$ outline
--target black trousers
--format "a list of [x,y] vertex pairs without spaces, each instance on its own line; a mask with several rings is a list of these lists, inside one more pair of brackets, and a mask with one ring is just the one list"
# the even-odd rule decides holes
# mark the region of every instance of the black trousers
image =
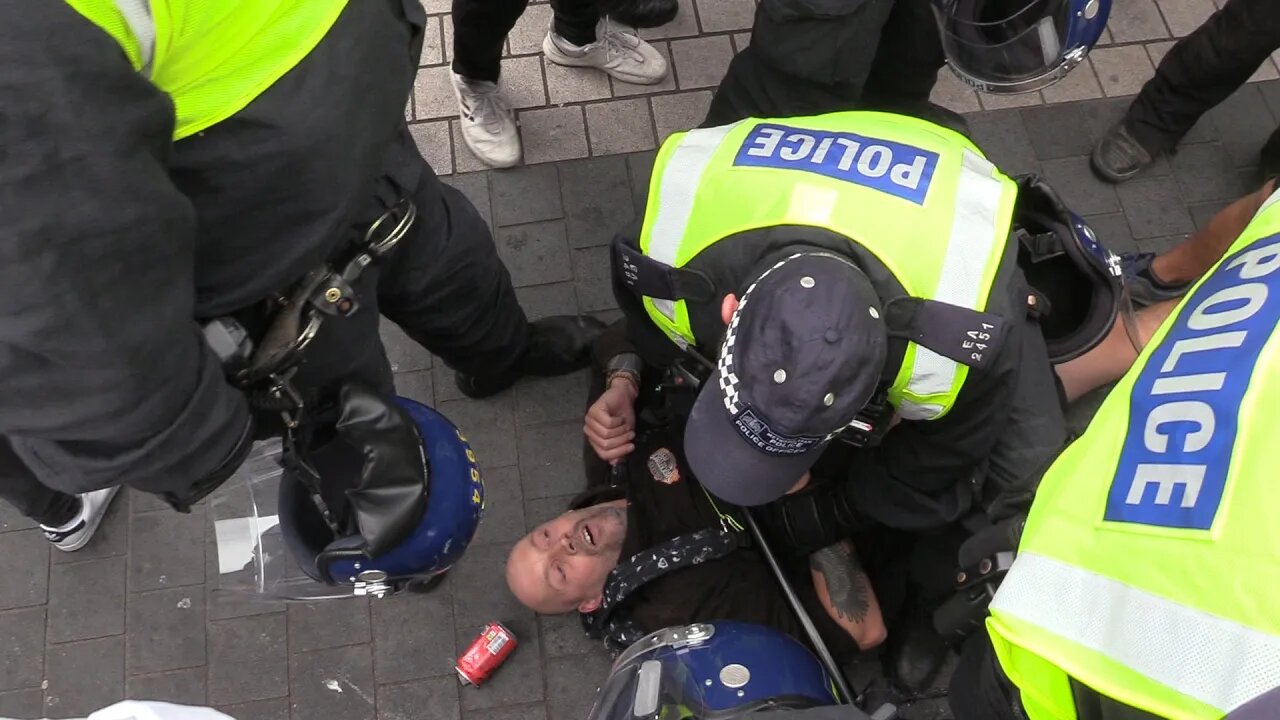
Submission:
[[[1153,78],[1147,82],[1128,110],[1124,120],[1126,128],[1150,153],[1170,152],[1202,115],[1238,89],[1280,45],[1280,4],[1270,0],[1230,0],[1191,34],[1176,43],[1160,63]],[[1264,152],[1280,155],[1280,130],[1272,135]]]
[[[469,79],[496,82],[499,77],[503,42],[528,5],[528,0],[452,0],[452,20],[454,28],[454,58],[452,64],[453,71]],[[552,0],[554,31],[575,45],[587,45],[596,39],[595,30],[600,17],[595,0]]]
[[899,112],[952,125],[963,122],[956,114],[929,103],[929,95],[945,59],[929,0],[762,0],[757,6],[751,44],[734,58],[714,96],[704,126],[722,125],[746,117],[792,117],[859,108]]
[[987,632],[983,629],[966,640],[960,659],[951,678],[948,699],[955,720],[1022,720],[1023,716],[1014,710],[1015,692],[1000,668]]
[[[389,394],[394,391],[391,368],[378,332],[383,315],[452,368],[474,375],[497,374],[510,369],[521,359],[530,329],[484,218],[463,194],[441,183],[418,152],[401,115],[408,83],[367,83],[347,96],[322,81],[333,65],[354,61],[343,49],[355,42],[377,43],[407,19],[405,14],[387,12],[386,6],[398,6],[402,0],[351,4],[322,43],[296,68],[242,111],[247,122],[227,121],[221,132],[183,141],[182,156],[189,165],[200,165],[202,153],[211,158],[225,153],[239,131],[261,143],[261,127],[284,128],[273,146],[291,148],[283,160],[301,162],[327,160],[335,153],[351,154],[353,145],[344,141],[342,133],[374,124],[372,114],[391,114],[391,125],[400,124],[390,141],[368,151],[378,153],[371,165],[382,162],[383,172],[374,184],[353,185],[371,194],[353,199],[351,240],[361,236],[367,225],[401,197],[411,197],[419,213],[415,224],[387,259],[365,271],[355,286],[361,305],[351,317],[327,319],[307,351],[294,382],[314,396],[332,395],[343,382],[359,382]],[[0,497],[37,523],[60,525],[77,506],[73,496],[45,487],[12,451],[9,442],[0,435]],[[334,127],[290,129],[296,121],[296,107],[345,105],[348,113],[331,113]],[[424,17],[416,0],[404,0],[409,24],[414,25],[414,46],[405,56],[404,76],[409,78],[420,47]],[[284,194],[265,186],[260,192],[300,204],[315,200],[302,193]],[[366,76],[380,77],[373,67]]]

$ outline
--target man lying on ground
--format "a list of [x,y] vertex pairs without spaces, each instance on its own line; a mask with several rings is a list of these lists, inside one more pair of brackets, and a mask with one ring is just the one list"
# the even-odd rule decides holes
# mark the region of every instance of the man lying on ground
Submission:
[[[669,626],[716,620],[739,620],[773,626],[804,642],[808,640],[759,550],[747,538],[738,509],[713,499],[688,472],[680,442],[682,427],[659,427],[642,433],[636,440],[637,448],[614,474],[616,485],[596,485],[575,499],[568,511],[534,529],[513,547],[507,565],[507,582],[515,597],[540,614],[581,612],[589,630],[616,648],[652,631]],[[841,542],[811,554],[808,564],[791,562],[785,570],[834,657],[843,662],[883,641],[886,631],[866,572],[859,565],[851,544]]]

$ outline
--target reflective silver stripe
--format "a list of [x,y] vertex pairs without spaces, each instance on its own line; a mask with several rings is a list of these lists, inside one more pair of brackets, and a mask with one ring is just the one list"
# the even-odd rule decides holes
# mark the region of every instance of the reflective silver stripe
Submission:
[[1034,553],[1020,553],[991,604],[992,611],[1008,614],[1098,653],[1159,683],[1213,707],[1225,713],[1280,684],[1280,638],[1186,606],[1104,576]]
[[656,216],[653,221],[646,254],[656,260],[674,266],[692,211],[701,178],[714,153],[724,138],[738,123],[729,125],[689,131],[680,141],[663,168],[658,189],[659,195]]
[[[702,175],[723,138],[739,123],[729,125],[688,131],[680,141],[664,166],[658,187],[659,200],[646,251],[647,256],[674,267],[677,255],[687,227]],[[675,305],[671,300],[652,299],[654,306],[674,323],[676,319]]]
[[[997,241],[997,219],[1004,186],[995,178],[996,166],[966,148],[963,152],[950,235],[938,284],[932,297],[938,301],[976,310],[983,289],[982,282],[993,248]],[[949,392],[958,370],[957,363],[930,350],[917,346],[915,359],[906,389],[917,396],[925,396]],[[929,419],[937,416],[943,408],[938,404],[912,402],[904,398],[897,410],[906,419]]]
[[116,6],[138,43],[142,66],[140,72],[150,77],[152,63],[154,58],[156,38],[156,30],[153,16],[151,12],[149,0],[113,0]]

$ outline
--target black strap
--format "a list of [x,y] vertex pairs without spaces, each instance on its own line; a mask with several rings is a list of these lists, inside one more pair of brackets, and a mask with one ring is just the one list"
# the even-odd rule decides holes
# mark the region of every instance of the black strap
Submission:
[[582,619],[589,635],[602,639],[611,651],[618,652],[643,637],[643,629],[625,617],[618,617],[614,611],[639,588],[669,573],[724,557],[748,543],[746,535],[725,528],[715,527],[704,529],[669,539],[653,548],[636,553],[613,569],[606,580],[602,603],[599,608],[591,613],[584,613]]
[[1014,237],[1026,254],[1027,262],[1036,263],[1061,255],[1066,252],[1063,243],[1063,239],[1055,232],[1032,233],[1020,227],[1014,230]]
[[627,243],[625,239],[619,237],[614,244],[616,270],[623,284],[637,295],[666,300],[690,300],[696,302],[707,302],[715,298],[715,285],[704,273],[686,268],[676,268],[651,258]]
[[943,302],[912,297],[900,297],[890,300],[885,307],[885,321],[890,336],[906,339],[963,365],[980,370],[986,369],[998,354],[1008,331],[1008,325],[1002,316],[970,309]]

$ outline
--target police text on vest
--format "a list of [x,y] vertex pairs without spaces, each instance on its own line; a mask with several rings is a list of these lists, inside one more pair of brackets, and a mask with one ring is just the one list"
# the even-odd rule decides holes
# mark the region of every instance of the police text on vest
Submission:
[[771,124],[762,124],[754,127],[739,149],[733,165],[805,171],[864,186],[922,205],[938,161],[938,154],[905,144],[843,132],[826,131]]
[[1130,421],[1104,515],[1105,520],[1176,528],[1209,529],[1224,494],[1238,428],[1240,406],[1252,378],[1259,354],[1280,321],[1280,237],[1279,233],[1256,241],[1224,260],[1184,303],[1159,346],[1154,350],[1137,376],[1130,399]]

